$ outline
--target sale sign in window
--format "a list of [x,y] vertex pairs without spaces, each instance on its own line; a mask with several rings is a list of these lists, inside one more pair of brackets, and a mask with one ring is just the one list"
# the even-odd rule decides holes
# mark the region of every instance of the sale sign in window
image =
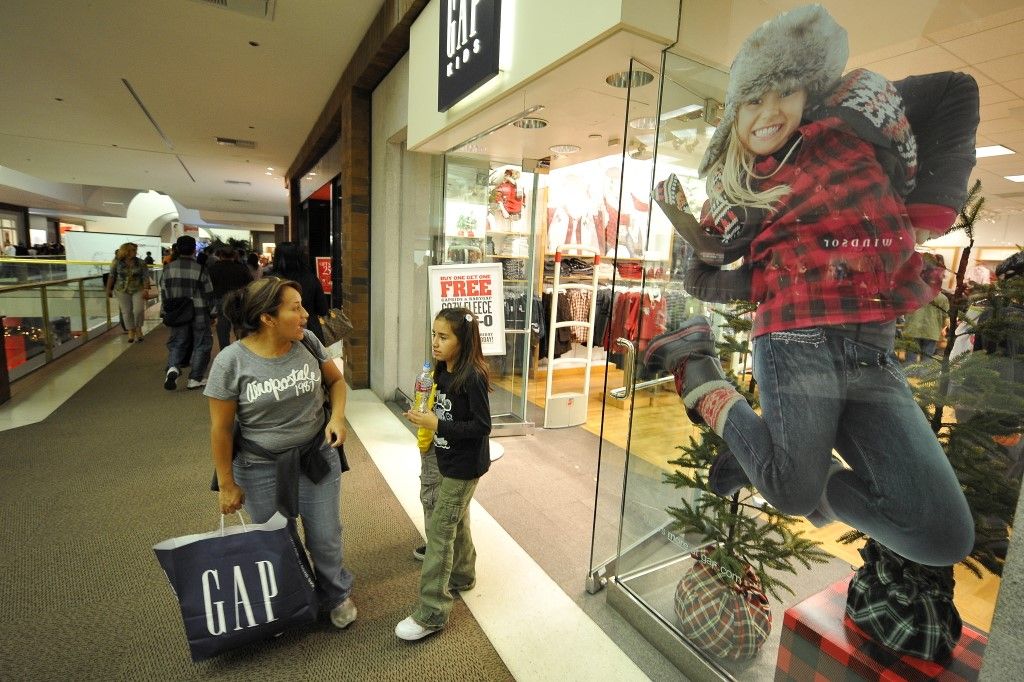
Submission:
[[442,309],[462,307],[472,312],[479,322],[483,355],[505,355],[504,305],[502,269],[499,263],[483,264],[462,264],[429,266],[429,277],[431,308],[431,320]]

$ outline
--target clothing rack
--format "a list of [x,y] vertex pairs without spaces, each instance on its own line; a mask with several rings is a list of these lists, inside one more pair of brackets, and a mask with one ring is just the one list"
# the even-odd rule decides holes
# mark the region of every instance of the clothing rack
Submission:
[[[586,421],[591,379],[592,353],[588,352],[586,358],[554,358],[556,330],[560,328],[585,326],[587,330],[587,348],[592,351],[593,343],[598,283],[597,266],[600,262],[600,256],[595,250],[577,245],[559,245],[556,249],[552,291],[553,301],[557,302],[559,293],[572,289],[587,290],[591,292],[587,323],[574,320],[557,321],[557,304],[551,306],[548,334],[547,369],[545,396],[544,428],[561,428],[580,425]],[[594,266],[589,283],[575,281],[568,283],[561,283],[561,261],[564,255],[571,251],[576,255],[593,259]],[[584,367],[583,390],[553,393],[553,379],[556,368]]]

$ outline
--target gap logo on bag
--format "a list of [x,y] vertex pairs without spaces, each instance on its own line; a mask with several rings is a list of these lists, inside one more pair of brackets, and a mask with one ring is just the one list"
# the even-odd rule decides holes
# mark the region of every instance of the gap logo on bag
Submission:
[[[215,601],[215,597],[231,595],[234,605],[234,630],[239,630],[245,627],[255,627],[257,623],[242,566],[235,565],[231,573],[230,581],[232,590],[222,589],[220,571],[213,569],[204,571],[201,578],[207,630],[212,635],[226,634],[228,625],[225,618],[225,601],[221,599]],[[259,593],[256,605],[262,605],[261,615],[266,623],[276,620],[273,609],[272,599],[279,595],[275,573],[272,561],[262,560],[254,562],[258,577]],[[250,574],[250,584],[252,584],[251,568],[246,571]]]
[[318,606],[312,569],[293,525],[278,512],[267,523],[224,527],[216,531],[170,539],[153,546],[156,556],[168,579],[179,605],[192,659],[198,661],[241,646],[268,638],[294,626],[316,620]]

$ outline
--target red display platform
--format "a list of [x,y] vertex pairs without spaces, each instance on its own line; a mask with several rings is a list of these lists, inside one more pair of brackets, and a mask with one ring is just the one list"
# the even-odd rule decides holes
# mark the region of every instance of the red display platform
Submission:
[[964,623],[961,639],[948,660],[938,663],[897,654],[875,643],[845,615],[846,595],[851,576],[841,580],[789,609],[785,613],[775,676],[775,682],[827,682],[867,680],[890,682],[907,682],[921,680],[939,680],[951,682],[972,681],[977,679],[988,637]]

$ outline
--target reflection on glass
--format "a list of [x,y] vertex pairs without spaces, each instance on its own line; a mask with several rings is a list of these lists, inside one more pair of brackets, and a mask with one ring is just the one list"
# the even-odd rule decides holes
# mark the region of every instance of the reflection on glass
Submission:
[[526,171],[518,164],[503,164],[464,153],[447,155],[445,162],[443,232],[439,237],[437,253],[441,265],[476,264],[492,263],[500,265],[504,322],[504,355],[488,355],[495,390],[490,401],[494,423],[514,424],[527,422],[527,394],[536,336],[531,331],[534,311],[533,280],[534,235],[532,219],[533,215],[534,174]]
[[[888,522],[872,523],[873,505],[848,503],[843,517],[874,535],[868,544],[820,503],[809,517],[784,515],[751,486],[723,497],[715,494],[708,479],[711,462],[722,462],[723,440],[706,428],[697,428],[683,412],[673,381],[639,376],[632,407],[623,510],[616,566],[617,582],[643,604],[652,618],[698,649],[713,666],[740,679],[771,679],[777,662],[792,660],[801,645],[817,655],[818,649],[785,623],[787,614],[865,660],[876,654],[842,621],[848,598],[857,618],[872,607],[874,596],[858,587],[880,580],[877,566],[891,566],[900,585],[928,585],[902,607],[888,606],[879,622],[891,624],[896,616],[915,619],[918,636],[925,631],[923,613],[947,620],[938,631],[960,631],[948,623],[965,623],[959,644],[978,654],[992,618],[1021,480],[1023,410],[1007,407],[1024,405],[1024,390],[1007,368],[1018,351],[994,341],[986,353],[959,360],[953,349],[959,338],[984,335],[985,329],[979,317],[942,337],[935,352],[904,357],[872,349],[871,340],[855,339],[845,346],[860,361],[847,375],[874,371],[876,378],[855,403],[841,410],[836,437],[824,446],[841,456],[826,473],[828,490],[852,488],[868,472],[888,471],[865,496],[874,500],[903,471],[919,467],[887,504]],[[705,66],[667,54],[659,111],[631,97],[627,120],[642,122],[628,127],[622,187],[645,175],[657,198],[657,184],[674,175],[680,192],[668,198],[671,208],[700,218],[708,196],[696,170],[721,115],[722,91]],[[740,387],[761,415],[759,400],[776,392],[751,380],[751,307],[702,303],[682,286],[687,270],[686,252],[668,208],[652,207],[646,245],[651,250],[659,222],[667,222],[670,258],[664,283],[645,277],[644,292],[667,300],[663,329],[677,329],[695,314],[707,315],[728,379]],[[817,432],[824,401],[808,382],[806,361],[781,373],[792,393],[808,398],[807,409],[782,415],[790,426]],[[1006,277],[999,281],[972,284],[977,313],[1011,303],[1024,309],[1024,294]],[[963,488],[973,519],[954,504],[921,520],[920,503],[899,512],[899,504],[915,495],[930,502],[959,499]],[[964,281],[955,275],[967,250],[938,246],[948,252],[952,300],[966,304]],[[969,547],[952,533],[956,520],[975,527],[972,561],[952,567],[930,566],[959,560]],[[925,479],[915,448],[929,442],[929,460],[951,475]],[[894,628],[883,624],[872,635],[889,646],[907,646],[892,639]],[[893,529],[916,518],[914,531],[901,538]],[[879,544],[881,539],[901,548],[915,563]],[[904,412],[897,416],[895,399],[885,393],[890,381]],[[912,421],[918,428],[910,439],[898,440]],[[933,538],[922,526],[941,518]],[[813,673],[818,658],[799,660]],[[808,442],[800,436],[787,447],[796,450]],[[851,567],[862,567],[850,591]],[[645,127],[653,116],[660,122],[656,132]],[[987,372],[991,380],[982,390],[978,378]],[[787,481],[802,475],[795,467]],[[731,631],[726,621],[743,625]]]

